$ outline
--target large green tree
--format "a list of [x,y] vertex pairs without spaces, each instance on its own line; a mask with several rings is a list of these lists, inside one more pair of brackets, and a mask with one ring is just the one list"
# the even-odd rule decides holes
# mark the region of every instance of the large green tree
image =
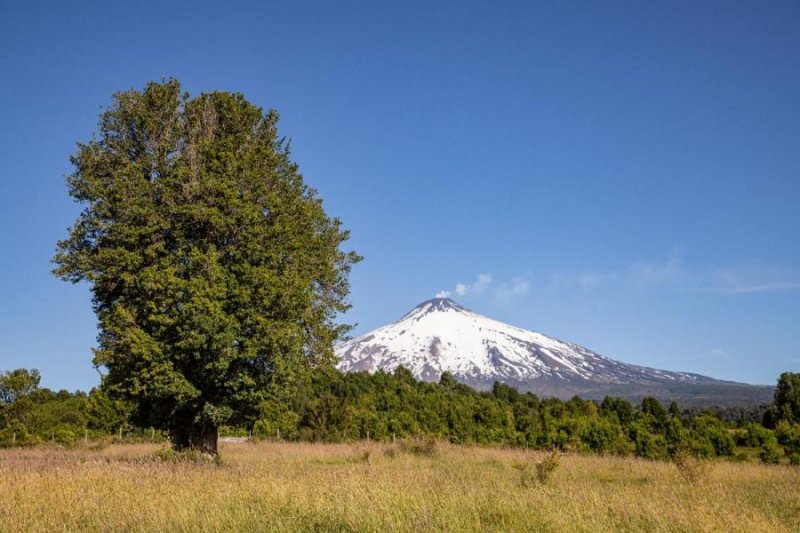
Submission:
[[784,372],[779,378],[775,391],[773,403],[765,413],[764,419],[764,423],[767,427],[774,428],[779,422],[784,421],[788,423],[800,423],[800,373]]
[[6,418],[5,422],[16,421],[23,424],[27,422],[26,415],[31,406],[31,396],[39,387],[41,376],[37,369],[27,369],[22,368],[0,373],[0,416],[0,423]]
[[132,90],[115,94],[111,106],[100,115],[98,133],[71,158],[75,170],[67,179],[70,195],[84,207],[66,239],[58,243],[54,273],[66,281],[90,283],[100,331],[93,363],[104,370],[103,388],[109,395],[134,403],[134,422],[170,431],[175,449],[190,448],[216,453],[217,429],[221,424],[240,424],[252,420],[271,383],[314,365],[329,363],[333,357],[332,345],[349,327],[335,323],[337,315],[347,309],[349,267],[361,258],[340,248],[348,236],[338,219],[327,216],[315,191],[306,185],[277,130],[278,115],[249,103],[241,94],[214,92],[189,97],[175,80],[149,83],[142,91]]

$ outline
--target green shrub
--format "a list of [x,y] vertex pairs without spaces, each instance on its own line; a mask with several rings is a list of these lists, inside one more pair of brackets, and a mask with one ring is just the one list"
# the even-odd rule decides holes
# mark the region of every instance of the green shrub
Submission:
[[778,464],[783,456],[784,455],[783,450],[777,442],[776,440],[764,444],[759,455],[762,462],[768,464]]
[[38,438],[30,433],[25,425],[16,420],[12,420],[6,427],[0,430],[0,448],[16,446],[28,446],[39,442]]
[[511,466],[519,472],[519,480],[520,486],[526,488],[532,486],[537,483],[545,485],[560,464],[560,452],[554,450],[550,455],[539,461],[534,462],[526,460],[517,461],[513,462]]
[[697,454],[705,457],[718,456],[732,456],[735,450],[735,441],[733,436],[729,431],[725,423],[720,419],[710,415],[700,415],[694,421],[694,426],[693,435],[695,443],[697,449],[703,452]]
[[800,453],[800,423],[790,423],[786,421],[780,421],[777,425],[775,431],[775,436],[780,444],[793,453]]
[[668,447],[667,442],[664,436],[659,434],[655,434],[640,426],[633,426],[633,434],[632,439],[634,443],[636,456],[651,459],[662,459],[668,457]]
[[279,438],[293,440],[298,437],[298,428],[300,421],[300,416],[281,403],[273,401],[269,401],[261,403],[260,408],[261,416],[255,423],[253,427],[253,436],[260,438]]
[[579,429],[580,447],[583,450],[603,454],[610,453],[620,455],[626,455],[632,451],[633,447],[627,439],[620,425],[612,423],[610,420],[602,418],[586,419]]
[[560,464],[560,453],[554,450],[551,455],[536,463],[535,468],[537,481],[541,483],[546,483]]
[[733,461],[738,462],[749,462],[750,458],[748,454],[746,452],[742,451],[737,451],[732,458]]
[[751,423],[746,426],[746,432],[738,434],[737,441],[737,445],[758,448],[763,446],[768,442],[774,440],[775,434],[770,430],[758,424]]
[[57,443],[63,445],[67,447],[72,447],[76,445],[78,440],[78,437],[75,432],[71,428],[67,427],[60,427],[53,432],[53,440]]

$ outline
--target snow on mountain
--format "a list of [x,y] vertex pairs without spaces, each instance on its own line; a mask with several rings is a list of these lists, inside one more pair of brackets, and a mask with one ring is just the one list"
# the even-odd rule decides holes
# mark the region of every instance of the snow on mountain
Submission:
[[581,346],[506,324],[471,311],[448,298],[435,298],[421,303],[397,321],[338,345],[336,349],[340,369],[344,371],[392,371],[402,364],[419,379],[437,382],[443,371],[449,371],[460,381],[481,389],[489,388],[496,381],[541,394],[563,397],[579,394],[588,397],[601,397],[608,393],[632,397],[650,394],[666,398],[702,393],[697,386],[702,385],[724,395],[729,387],[754,387],[714,379],[691,373],[665,371],[623,363],[598,354]]

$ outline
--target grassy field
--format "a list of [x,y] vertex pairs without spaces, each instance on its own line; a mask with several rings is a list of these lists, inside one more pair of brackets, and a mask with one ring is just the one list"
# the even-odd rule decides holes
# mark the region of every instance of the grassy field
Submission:
[[102,450],[45,448],[0,450],[0,531],[17,531],[425,531],[432,530],[465,531],[800,531],[800,468],[718,461],[694,483],[684,480],[674,464],[625,458],[566,455],[545,484],[535,480],[523,487],[521,477],[535,470],[522,468],[545,456],[522,451],[438,445],[433,456],[405,453],[394,446],[371,443],[332,445],[264,442],[222,445],[223,465],[157,460],[155,445],[111,446]]

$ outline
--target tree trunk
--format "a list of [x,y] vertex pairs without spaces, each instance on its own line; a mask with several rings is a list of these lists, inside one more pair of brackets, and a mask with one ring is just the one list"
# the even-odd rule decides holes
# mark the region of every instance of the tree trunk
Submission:
[[195,450],[216,456],[218,453],[217,443],[218,439],[218,428],[215,426],[190,424],[173,429],[171,433],[171,437],[173,449],[177,451],[188,450]]

